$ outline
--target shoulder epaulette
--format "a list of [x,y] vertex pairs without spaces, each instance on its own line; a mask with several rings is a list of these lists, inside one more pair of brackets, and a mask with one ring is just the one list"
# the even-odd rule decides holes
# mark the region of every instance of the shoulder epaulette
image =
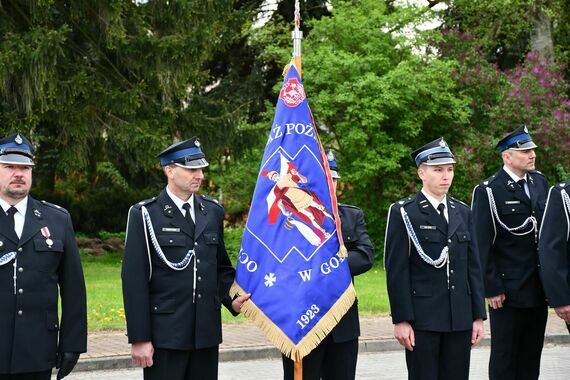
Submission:
[[154,197],[152,198],[146,199],[139,202],[132,206],[139,208],[143,206],[147,206],[149,204],[153,203],[157,198],[158,197]]
[[535,174],[542,175],[540,176],[546,177],[543,173],[537,170],[531,170],[530,173]]
[[66,209],[58,205],[48,202],[44,200],[41,200],[41,203],[45,205],[60,211],[67,214],[68,212]]
[[563,188],[570,187],[570,180],[565,181],[567,182],[562,182],[556,185],[555,187],[557,187],[561,189]]
[[458,198],[452,197],[450,195],[450,201],[460,204],[470,209],[470,206],[469,206],[464,202],[460,200],[456,199]]
[[493,175],[489,177],[482,182],[481,181],[480,185],[485,186],[487,186],[493,182],[497,177],[496,173],[495,175],[494,173]]
[[360,210],[362,210],[358,207],[353,205],[340,203],[337,205],[340,207],[346,207],[355,209]]
[[403,198],[393,203],[393,205],[400,207],[402,207],[412,202],[413,200],[413,198],[409,197],[405,197],[407,198]]
[[223,207],[218,200],[210,196],[206,195],[200,195],[201,198],[207,201],[211,202],[215,204],[223,209]]

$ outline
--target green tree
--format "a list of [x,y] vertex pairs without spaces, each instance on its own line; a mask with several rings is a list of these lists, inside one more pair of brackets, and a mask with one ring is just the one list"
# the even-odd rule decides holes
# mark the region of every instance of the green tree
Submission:
[[341,200],[361,206],[366,210],[371,234],[380,252],[387,210],[390,203],[417,190],[418,182],[410,152],[425,143],[442,135],[453,144],[456,140],[454,131],[464,127],[468,122],[470,114],[469,99],[460,92],[453,74],[458,69],[458,63],[451,60],[439,60],[428,54],[418,52],[434,34],[419,32],[412,37],[390,32],[401,28],[401,21],[423,18],[426,14],[412,9],[399,9],[389,13],[383,2],[363,0],[358,2],[346,1],[335,2],[332,16],[312,22],[313,29],[304,47],[304,83],[315,118],[325,145],[336,148],[342,177]]
[[[231,0],[183,1],[150,1],[138,4],[130,0],[86,1],[47,0],[43,1],[5,1],[0,2],[0,133],[16,130],[26,134],[37,144],[38,167],[35,191],[47,194],[51,200],[60,198],[66,206],[94,201],[94,194],[115,194],[114,201],[125,200],[119,209],[127,207],[137,192],[132,190],[161,186],[163,181],[154,156],[175,139],[200,134],[207,154],[215,159],[234,136],[231,131],[238,123],[232,123],[231,109],[204,103],[203,96],[212,85],[212,78],[205,65],[240,36],[242,26],[252,15],[252,10]],[[94,208],[103,207],[99,202],[89,205]],[[85,227],[81,219],[77,224],[80,228]]]

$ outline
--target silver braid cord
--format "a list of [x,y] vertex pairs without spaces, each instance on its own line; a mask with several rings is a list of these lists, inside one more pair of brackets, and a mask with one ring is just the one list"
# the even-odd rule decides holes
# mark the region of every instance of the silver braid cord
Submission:
[[16,257],[16,253],[14,250],[13,252],[9,252],[1,256],[0,257],[0,266],[2,266],[8,263]]
[[410,239],[414,245],[419,255],[424,262],[436,268],[441,268],[445,265],[446,266],[447,284],[449,290],[449,284],[450,280],[449,273],[449,249],[447,245],[443,248],[440,255],[438,259],[434,260],[428,255],[424,251],[416,235],[409,217],[407,213],[404,209],[404,207],[400,207],[401,215],[408,235]]
[[[535,243],[537,240],[538,228],[538,224],[537,220],[534,216],[530,216],[526,218],[524,222],[520,225],[516,227],[508,227],[504,222],[500,220],[497,209],[493,194],[491,188],[487,187],[486,190],[491,208],[495,218],[502,227],[509,232],[514,235],[521,236],[528,234],[534,231],[535,235]],[[528,227],[530,225],[532,225],[532,228],[525,232],[518,232]]]
[[153,247],[154,247],[155,251],[162,262],[170,268],[177,271],[181,271],[187,268],[190,263],[193,256],[194,256],[195,252],[194,250],[189,250],[185,257],[181,261],[177,263],[173,263],[168,260],[162,250],[160,246],[156,237],[149,213],[144,205],[141,209],[142,213],[143,221],[147,227],[149,236]]
[[563,189],[561,190],[561,195],[562,201],[566,208],[568,216],[569,214],[570,216],[570,197],[566,191]]
[[429,256],[427,255],[421,246],[419,240],[416,235],[408,215],[402,206],[401,213],[408,235],[413,243],[418,253],[424,262],[437,268],[443,267],[448,259],[448,252],[449,250],[447,246],[443,248],[439,258],[434,260]]

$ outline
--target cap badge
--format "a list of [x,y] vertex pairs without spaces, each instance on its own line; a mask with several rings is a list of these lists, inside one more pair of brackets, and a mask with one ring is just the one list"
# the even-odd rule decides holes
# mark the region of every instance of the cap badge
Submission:
[[16,135],[18,136],[16,136],[14,141],[18,144],[22,144],[23,142],[23,140],[19,134]]
[[442,139],[439,143],[439,146],[442,147],[442,148],[447,146],[447,142],[446,144],[445,140]]
[[202,146],[201,145],[201,144],[197,139],[195,142],[195,146],[198,147]]
[[327,157],[328,161],[334,161],[335,159],[335,157],[332,151],[328,151],[327,153]]
[[528,134],[529,132],[527,127],[525,124],[524,128],[524,132]]

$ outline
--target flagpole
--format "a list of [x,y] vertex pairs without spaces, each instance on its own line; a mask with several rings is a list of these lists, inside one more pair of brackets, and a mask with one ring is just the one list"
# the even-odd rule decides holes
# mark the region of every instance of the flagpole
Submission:
[[303,37],[303,33],[300,29],[300,24],[301,20],[300,13],[300,7],[299,0],[295,0],[295,9],[294,13],[295,19],[295,26],[292,32],[293,46],[293,62],[296,67],[300,77],[302,77],[301,47],[301,41]]
[[[299,74],[299,77],[302,78],[302,74],[301,43],[303,37],[303,33],[300,29],[300,24],[301,20],[300,13],[300,5],[299,0],[295,0],[294,21],[294,30],[292,31],[293,47],[293,62]],[[294,380],[303,380],[303,359],[296,355],[294,358]]]

